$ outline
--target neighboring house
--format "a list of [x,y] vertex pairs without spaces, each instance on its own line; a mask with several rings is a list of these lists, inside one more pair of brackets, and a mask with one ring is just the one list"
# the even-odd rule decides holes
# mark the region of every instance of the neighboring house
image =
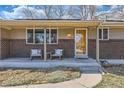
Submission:
[[[64,57],[67,58],[96,58],[99,62],[99,58],[103,58],[116,59],[124,58],[124,22],[118,21],[104,21],[106,22],[98,21],[91,21],[71,20],[0,20],[0,59],[4,59],[10,57],[29,57],[30,55],[30,50],[33,48],[38,48],[44,51],[44,60],[46,60],[46,52],[52,51],[53,49],[58,48],[64,49]],[[46,38],[46,43],[45,41]]]

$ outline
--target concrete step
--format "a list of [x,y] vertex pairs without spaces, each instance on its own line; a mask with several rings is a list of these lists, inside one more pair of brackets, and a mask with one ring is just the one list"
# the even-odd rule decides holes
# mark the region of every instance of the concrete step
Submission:
[[101,71],[100,67],[96,66],[83,66],[79,68],[82,73],[101,73]]

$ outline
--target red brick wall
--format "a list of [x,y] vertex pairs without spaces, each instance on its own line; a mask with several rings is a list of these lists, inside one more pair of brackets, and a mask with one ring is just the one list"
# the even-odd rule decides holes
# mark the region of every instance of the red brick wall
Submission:
[[9,57],[10,52],[9,54],[10,51],[9,48],[10,50],[10,48],[9,44],[10,46],[9,39],[7,39],[8,37],[7,31],[4,29],[0,29],[0,59],[3,59]]
[[10,46],[9,41],[8,39],[2,39],[1,42],[1,59],[3,59],[9,57],[10,51],[10,47],[9,44]]
[[[12,39],[14,40],[2,39],[0,42],[1,42],[0,51],[1,49],[1,54],[0,58],[15,57],[29,57],[30,53],[30,49],[35,48],[39,48],[43,50],[43,45],[32,45],[28,44],[28,46],[25,41],[26,40],[19,40],[21,39],[16,40]],[[120,58],[124,58],[124,40],[111,40],[107,41],[100,41],[100,58],[115,58],[119,59]],[[74,57],[74,40],[72,39],[60,39],[58,44],[57,45],[55,44],[50,45],[49,43],[47,46],[47,51],[51,51],[56,48],[60,48],[64,49],[64,57]],[[88,56],[94,58],[95,58],[96,54],[96,40],[94,39],[89,39],[88,42]]]
[[74,49],[75,46],[74,39],[60,39],[58,43],[58,45],[53,45],[55,44],[51,45],[49,44],[47,47],[47,51],[50,51],[56,48],[60,48],[64,49],[64,57],[70,58],[71,56],[73,59],[74,55],[74,51],[75,47]]
[[[10,57],[29,57],[30,55],[30,50],[33,48],[38,48],[44,50],[43,45],[38,44],[40,45],[26,44],[25,40],[21,40],[21,39],[16,40],[12,39],[14,40],[10,40]],[[74,57],[74,40],[72,39],[59,39],[58,44],[50,44],[52,45],[48,44],[47,47],[47,51],[51,51],[56,48],[60,48],[64,49],[64,57]]]
[[93,39],[89,39],[88,42],[88,57],[95,58],[96,56],[96,41]]
[[[124,58],[124,40],[116,40],[112,39],[114,40],[102,41],[100,41],[100,58],[104,58],[117,59]],[[89,42],[88,47],[89,45],[88,49],[89,51],[88,52],[90,57],[96,58],[95,57],[96,51],[95,47],[96,49],[96,40],[91,40],[90,38]]]

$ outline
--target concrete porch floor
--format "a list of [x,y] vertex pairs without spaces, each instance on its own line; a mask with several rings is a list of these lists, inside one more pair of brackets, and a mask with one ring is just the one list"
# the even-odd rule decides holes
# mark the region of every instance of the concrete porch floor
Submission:
[[6,58],[8,59],[0,60],[0,67],[3,68],[52,68],[61,66],[62,67],[69,67],[78,68],[82,71],[89,72],[95,72],[93,73],[99,72],[100,67],[98,63],[96,62],[97,61],[91,58],[85,59],[79,59],[69,58],[65,58],[61,60],[57,59],[53,60],[46,60],[48,61],[40,60],[32,60],[32,61],[28,58]]
[[8,62],[12,62],[10,61],[15,62],[67,62],[67,61],[72,63],[73,62],[78,62],[78,63],[83,61],[83,63],[86,62],[90,63],[88,62],[95,63],[96,61],[97,60],[90,58],[83,58],[77,59],[79,58],[75,59],[77,58],[63,58],[62,60],[55,58],[57,59],[51,59],[53,60],[47,59],[47,61],[45,61],[42,59],[36,59],[30,60],[30,58],[5,58],[7,59],[0,60],[1,63],[1,61]]
[[121,64],[124,65],[124,59],[103,59],[106,60],[108,63],[118,65],[120,64],[121,66]]

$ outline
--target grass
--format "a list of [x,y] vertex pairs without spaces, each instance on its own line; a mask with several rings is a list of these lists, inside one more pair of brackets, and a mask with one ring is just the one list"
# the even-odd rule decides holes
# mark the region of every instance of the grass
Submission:
[[105,74],[104,76],[103,74],[103,79],[101,83],[100,83],[96,86],[94,87],[99,88],[124,88],[124,77],[123,76],[119,76],[112,74]]
[[108,72],[108,74],[103,75],[103,77],[102,82],[101,82],[96,86],[94,87],[99,88],[124,88],[124,65],[117,65],[119,66],[114,65],[116,66],[106,67],[105,68]]
[[80,76],[80,71],[76,69],[68,68],[55,68],[57,69],[53,68],[55,69],[45,69],[47,70],[37,69],[38,70],[34,69],[33,70],[31,69],[10,69],[0,70],[0,86],[15,86],[20,85],[35,84],[53,83],[61,82],[77,78],[81,77]]

